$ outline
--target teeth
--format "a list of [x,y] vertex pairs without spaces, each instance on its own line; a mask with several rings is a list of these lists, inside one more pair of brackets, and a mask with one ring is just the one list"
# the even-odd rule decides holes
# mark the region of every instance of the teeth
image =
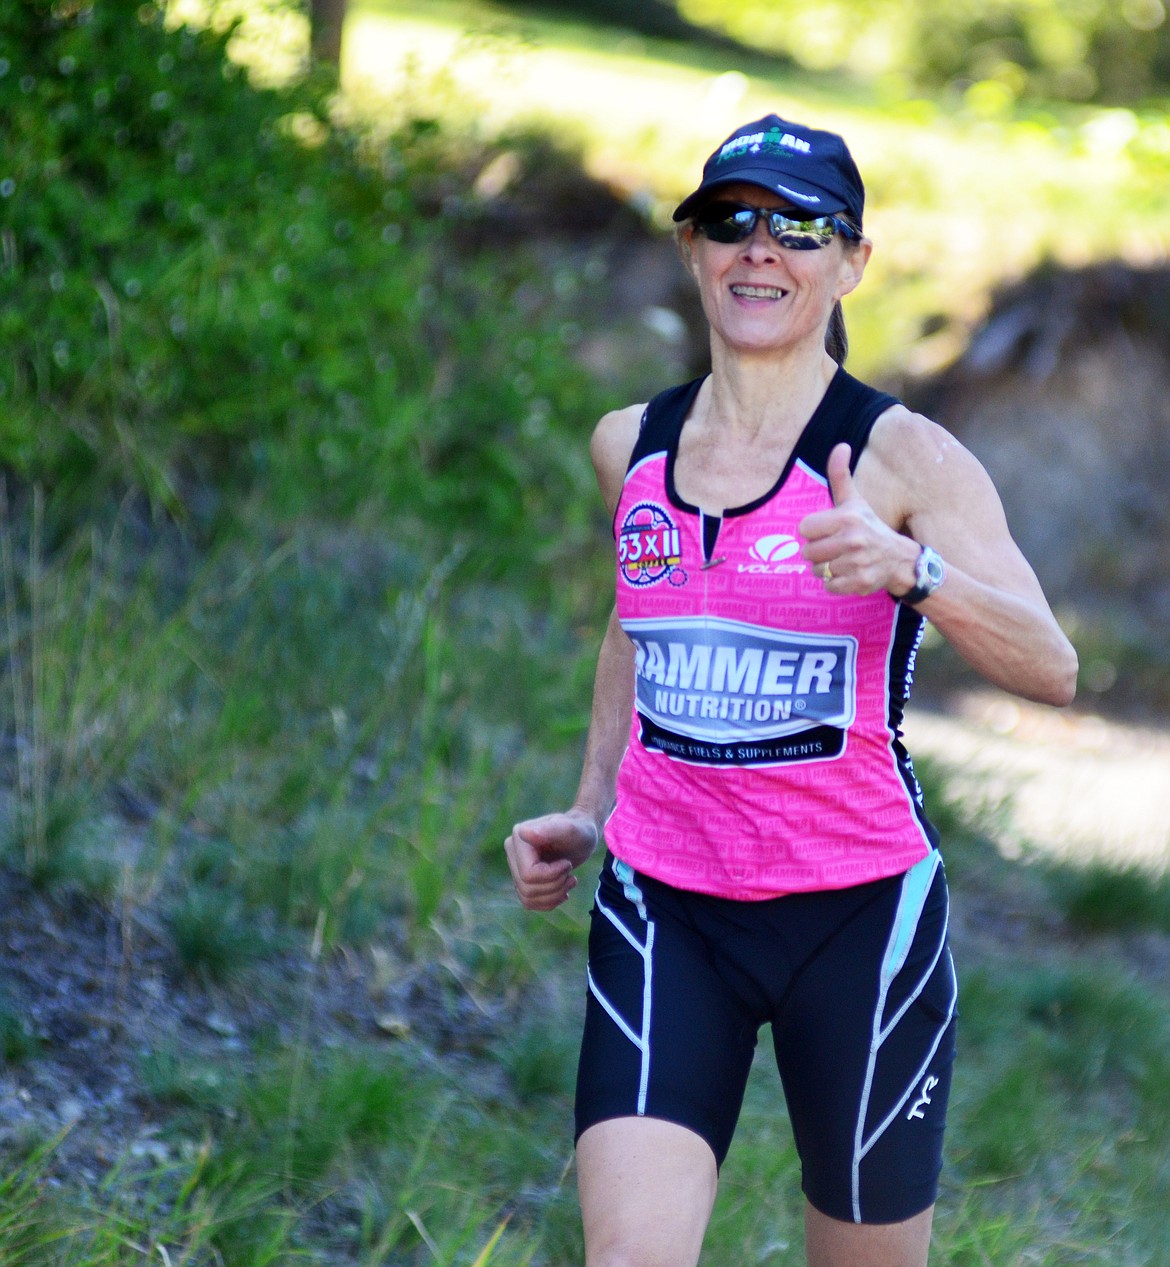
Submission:
[[784,293],[780,288],[765,286],[733,285],[731,289],[734,294],[749,298],[780,299]]

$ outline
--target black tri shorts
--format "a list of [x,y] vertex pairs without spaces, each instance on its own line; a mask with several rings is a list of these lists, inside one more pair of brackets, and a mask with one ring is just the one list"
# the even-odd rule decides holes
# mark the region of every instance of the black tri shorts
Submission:
[[722,1166],[735,1130],[760,1027],[768,1023],[802,1169],[802,1187],[811,1205],[831,1217],[852,1222],[887,1223],[906,1219],[933,1205],[937,1192],[955,1039],[956,983],[947,941],[948,897],[940,856],[934,852],[905,874],[850,888],[744,902],[681,891],[606,857],[591,916],[587,1009],[577,1083],[576,1135],[605,1119],[641,1115],[679,1123],[705,1138]]

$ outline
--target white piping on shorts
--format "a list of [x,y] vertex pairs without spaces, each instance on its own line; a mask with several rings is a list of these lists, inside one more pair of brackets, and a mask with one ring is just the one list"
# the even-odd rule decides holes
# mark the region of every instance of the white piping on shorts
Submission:
[[951,971],[952,991],[946,1015],[922,1064],[889,1114],[866,1138],[864,1130],[878,1054],[881,1046],[923,991],[945,948],[949,921],[949,907],[938,944],[930,963],[905,1001],[890,1021],[883,1026],[882,1019],[890,986],[905,963],[928,895],[942,857],[936,849],[904,874],[897,912],[883,960],[867,1070],[856,1124],[852,1176],[852,1201],[854,1222],[862,1222],[860,1202],[860,1167],[863,1159],[883,1135],[922,1080],[954,1015],[957,999],[953,965]]
[[588,987],[599,1003],[619,1028],[640,1052],[639,1092],[636,1111],[638,1116],[645,1116],[650,1064],[650,1026],[652,1011],[652,989],[653,975],[652,956],[655,934],[655,923],[648,918],[642,893],[633,880],[633,871],[626,865],[615,859],[614,872],[623,883],[626,895],[635,906],[646,927],[645,943],[639,942],[613,911],[602,901],[599,888],[595,901],[597,908],[622,935],[641,957],[643,964],[643,987],[641,1033],[636,1033],[598,988],[587,965]]

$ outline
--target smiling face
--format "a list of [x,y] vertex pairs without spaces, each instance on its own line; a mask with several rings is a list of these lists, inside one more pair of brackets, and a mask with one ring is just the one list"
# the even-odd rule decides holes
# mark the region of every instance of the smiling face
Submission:
[[[738,243],[713,242],[689,225],[682,235],[683,254],[698,284],[703,307],[715,337],[732,350],[743,353],[769,352],[806,347],[819,351],[823,346],[824,332],[835,302],[859,284],[872,246],[867,240],[850,244],[838,233],[823,250],[796,250],[780,246],[761,217],[750,236]],[[808,216],[768,190],[749,184],[734,184],[718,191],[717,200],[788,212],[797,219]]]

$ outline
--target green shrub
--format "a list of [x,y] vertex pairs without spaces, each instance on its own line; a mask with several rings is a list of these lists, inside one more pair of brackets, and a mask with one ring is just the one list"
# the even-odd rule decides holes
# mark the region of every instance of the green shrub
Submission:
[[[144,486],[165,502],[176,498],[174,461],[186,436],[203,440],[182,456],[221,461],[229,438],[255,432],[262,419],[288,410],[291,377],[283,347],[294,348],[297,315],[270,274],[280,263],[277,243],[291,193],[312,171],[307,154],[288,133],[288,118],[312,116],[312,95],[257,92],[225,59],[223,36],[165,29],[162,9],[125,0],[103,0],[69,7],[35,1],[4,7],[0,114],[5,132],[5,271],[3,402],[0,457],[23,473],[59,482],[85,479],[97,468]],[[339,190],[342,203],[356,195],[351,180]],[[367,181],[370,203],[381,194]]]
[[604,406],[575,356],[580,278],[570,268],[553,277],[523,247],[475,230],[485,208],[469,186],[490,153],[417,117],[383,138],[334,123],[327,81],[308,78],[283,89],[257,89],[225,54],[228,34],[167,28],[160,8],[134,0],[100,0],[69,6],[34,0],[0,9],[0,209],[3,219],[0,265],[0,464],[45,485],[51,502],[131,487],[188,522],[240,509],[223,492],[260,487],[267,511],[285,517],[307,513],[421,523],[449,538],[469,534],[482,543],[474,562],[487,575],[540,576],[564,560],[578,561],[597,523],[584,435]]
[[1146,928],[1170,933],[1170,877],[1138,866],[1111,866],[1105,863],[1097,863],[1081,868],[1066,866],[1050,868],[1048,874],[1050,891],[1068,922],[1076,928],[1092,933],[1136,931]]

